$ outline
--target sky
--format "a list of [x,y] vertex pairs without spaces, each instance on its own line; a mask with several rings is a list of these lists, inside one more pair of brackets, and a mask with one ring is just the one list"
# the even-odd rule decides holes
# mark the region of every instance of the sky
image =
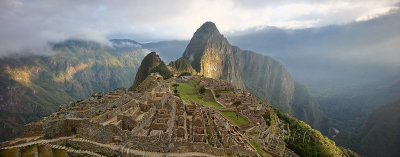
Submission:
[[296,29],[318,27],[329,25],[340,25],[353,22],[363,21],[379,17],[399,8],[400,0],[274,0],[173,0],[121,0],[117,1],[101,0],[96,1],[88,0],[6,0],[0,0],[0,56],[13,53],[39,50],[49,42],[55,42],[72,38],[92,40],[106,43],[111,38],[129,38],[142,42],[166,40],[188,40],[200,25],[208,20],[214,22],[223,34],[234,34],[248,29],[256,30],[271,26],[287,29]]

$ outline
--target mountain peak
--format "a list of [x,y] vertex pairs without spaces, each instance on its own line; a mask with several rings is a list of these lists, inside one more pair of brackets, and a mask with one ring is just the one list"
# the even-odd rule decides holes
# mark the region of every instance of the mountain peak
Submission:
[[198,32],[203,34],[204,33],[219,33],[218,29],[214,23],[210,21],[208,21],[204,23],[196,32],[196,33]]
[[147,77],[149,75],[152,73],[158,72],[161,75],[166,79],[170,77],[171,77],[172,73],[170,72],[165,64],[156,52],[152,52],[150,53],[144,57],[138,70],[135,77],[134,83],[130,89],[131,91],[135,90],[135,88],[139,86],[140,83],[144,81]]
[[200,64],[201,66],[200,61],[204,54],[208,52],[210,47],[216,50],[213,52],[225,52],[223,51],[219,51],[225,48],[229,44],[225,37],[219,32],[216,26],[213,22],[208,21],[204,23],[201,27],[197,29],[187,47],[183,55],[185,59],[189,60],[192,65],[193,68],[199,73],[201,69]]

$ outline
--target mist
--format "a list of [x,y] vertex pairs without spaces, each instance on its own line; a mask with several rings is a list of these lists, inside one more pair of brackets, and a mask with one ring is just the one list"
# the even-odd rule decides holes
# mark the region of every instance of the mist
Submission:
[[1,0],[0,5],[0,56],[15,53],[24,53],[36,49],[35,53],[47,54],[43,47],[50,42],[58,42],[70,39],[76,39],[91,40],[108,44],[108,40],[114,38],[127,38],[142,42],[169,40],[188,40],[197,27],[206,21],[216,22],[221,32],[225,34],[239,32],[253,27],[262,28],[268,26],[293,29],[317,27],[333,24],[344,24],[349,22],[366,20],[387,14],[391,10],[398,8],[397,1],[389,0],[370,0],[348,2],[344,0],[334,1],[329,0],[317,1],[313,0],[289,1],[267,1],[253,0],[244,2],[237,0],[216,0],[194,1],[180,0],[171,2],[155,0],[143,1],[133,1],[123,0],[116,2],[112,2],[104,0],[94,1],[83,0],[77,3],[66,0],[57,1],[49,0],[32,0],[28,1],[22,0]]
[[400,94],[400,51],[399,47],[400,43],[400,12],[392,12],[391,14],[366,21],[350,23],[343,25],[333,25],[315,28],[299,29],[282,29],[274,27],[268,27],[260,30],[250,29],[243,32],[237,35],[228,35],[228,40],[234,45],[272,57],[282,62],[295,79],[305,84],[320,103],[323,110],[330,118],[337,120],[336,124],[351,131],[356,132],[360,129],[368,114],[377,107],[391,102],[398,98]]

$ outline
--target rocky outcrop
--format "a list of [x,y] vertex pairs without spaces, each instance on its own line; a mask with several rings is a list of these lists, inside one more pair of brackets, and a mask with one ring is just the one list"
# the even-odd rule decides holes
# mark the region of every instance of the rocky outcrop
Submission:
[[146,56],[141,63],[141,64],[136,74],[134,82],[131,88],[130,89],[131,91],[138,87],[140,83],[141,83],[152,73],[157,72],[167,79],[167,78],[171,77],[172,74],[168,69],[164,62],[160,59],[159,54],[158,56],[156,52],[152,52]]
[[[195,32],[182,57],[184,59],[188,60],[197,73],[206,77],[226,80],[238,87],[249,90],[254,95],[261,99],[266,101],[283,111],[291,114],[300,119],[305,121],[315,128],[325,132],[326,126],[322,127],[322,122],[326,118],[320,110],[318,104],[303,85],[296,83],[282,64],[270,57],[261,55],[251,51],[242,50],[238,47],[230,45],[228,41],[218,30],[215,24],[211,22],[206,22]],[[178,70],[183,70],[178,67]]]
[[179,74],[184,72],[188,72],[192,74],[196,74],[197,73],[196,71],[191,65],[190,61],[184,58],[179,58],[179,59],[175,61],[171,61],[169,65],[168,65],[174,73],[178,73]]

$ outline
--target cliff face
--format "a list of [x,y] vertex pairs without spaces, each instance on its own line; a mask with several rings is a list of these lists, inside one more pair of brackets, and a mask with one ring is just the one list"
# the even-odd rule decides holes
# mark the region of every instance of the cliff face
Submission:
[[183,54],[183,58],[189,60],[193,68],[201,75],[211,78],[228,80],[232,83],[239,86],[239,87],[243,87],[240,77],[236,72],[234,64],[234,53],[239,50],[235,47],[232,47],[224,36],[220,34],[217,28],[214,23],[210,22],[206,22],[196,31],[186,49]]
[[0,141],[6,140],[19,135],[22,131],[23,124],[37,120],[42,116],[46,116],[57,109],[59,105],[75,99],[88,97],[92,93],[96,91],[102,91],[106,92],[119,87],[129,87],[131,84],[140,62],[147,50],[135,48],[118,48],[106,46],[93,42],[77,40],[69,40],[64,42],[58,43],[51,45],[55,54],[51,56],[40,56],[34,55],[5,58],[0,59],[0,135],[1,133]]
[[179,58],[179,59],[175,61],[171,61],[169,65],[168,66],[172,69],[174,73],[178,73],[179,74],[184,72],[188,72],[192,74],[196,74],[197,72],[191,65],[191,64],[187,59],[183,58]]
[[282,64],[270,57],[261,55],[251,51],[243,50],[235,46],[231,46],[227,39],[220,33],[214,23],[210,22],[205,22],[195,33],[184,53],[183,58],[189,60],[193,68],[201,75],[212,78],[226,80],[238,87],[249,90],[254,95],[263,100],[267,101],[281,110],[285,112],[293,115],[300,119],[305,121],[315,128],[325,132],[326,128],[322,128],[322,120],[326,119],[320,110],[317,102],[312,97],[304,86],[296,83]]

